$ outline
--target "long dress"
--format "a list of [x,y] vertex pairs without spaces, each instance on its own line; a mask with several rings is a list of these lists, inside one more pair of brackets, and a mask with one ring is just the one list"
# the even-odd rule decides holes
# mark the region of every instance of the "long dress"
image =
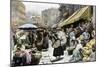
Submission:
[[60,40],[56,40],[53,46],[54,46],[53,56],[57,57],[58,56],[64,55],[64,51],[62,46],[61,45]]

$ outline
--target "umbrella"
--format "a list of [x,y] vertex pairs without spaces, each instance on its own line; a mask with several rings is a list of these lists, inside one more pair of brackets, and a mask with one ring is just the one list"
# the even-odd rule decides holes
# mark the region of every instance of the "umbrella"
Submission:
[[36,29],[39,28],[35,25],[31,24],[25,24],[21,26],[20,25],[19,29]]

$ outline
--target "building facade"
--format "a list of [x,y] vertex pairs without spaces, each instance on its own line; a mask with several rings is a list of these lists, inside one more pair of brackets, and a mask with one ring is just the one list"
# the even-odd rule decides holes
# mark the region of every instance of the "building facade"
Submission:
[[24,24],[26,19],[25,6],[21,1],[22,0],[12,0],[11,3],[11,25],[12,29],[15,29],[20,25]]
[[56,23],[57,23],[58,18],[60,14],[59,10],[55,8],[49,8],[51,9],[47,9],[43,11],[42,12],[42,16],[44,23],[47,27],[50,27]]

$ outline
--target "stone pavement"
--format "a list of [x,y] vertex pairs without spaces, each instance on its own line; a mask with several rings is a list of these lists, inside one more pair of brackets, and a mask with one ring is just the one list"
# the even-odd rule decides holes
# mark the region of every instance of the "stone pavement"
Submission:
[[40,63],[38,64],[49,64],[60,63],[64,63],[69,62],[69,61],[71,58],[71,56],[69,56],[67,50],[64,51],[64,56],[61,56],[62,59],[58,60],[54,62],[51,62],[56,59],[53,55],[53,49],[55,48],[51,48],[53,47],[49,45],[48,51],[42,51],[42,58],[40,59]]
[[70,55],[69,57],[67,51],[64,51],[64,56],[61,56],[62,59],[58,60],[54,62],[51,62],[56,59],[55,57],[51,56],[52,54],[48,51],[44,51],[46,52],[42,52],[42,58],[40,59],[40,63],[38,64],[47,64],[60,63],[64,63],[69,62],[69,61],[71,57]]

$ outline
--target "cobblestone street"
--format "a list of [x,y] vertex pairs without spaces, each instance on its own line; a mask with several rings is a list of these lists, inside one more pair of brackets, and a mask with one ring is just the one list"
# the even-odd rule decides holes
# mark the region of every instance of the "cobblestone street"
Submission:
[[[60,63],[64,63],[69,62],[69,61],[71,57],[71,54],[69,57],[67,50],[64,51],[64,55],[60,57],[62,58],[60,60],[56,60],[56,59],[53,55],[53,49],[49,43],[49,46],[48,51],[43,51],[42,54],[42,58],[40,59],[40,63],[38,64],[49,64]],[[52,62],[53,60],[54,62]],[[55,60],[56,61],[54,61],[54,60]]]

